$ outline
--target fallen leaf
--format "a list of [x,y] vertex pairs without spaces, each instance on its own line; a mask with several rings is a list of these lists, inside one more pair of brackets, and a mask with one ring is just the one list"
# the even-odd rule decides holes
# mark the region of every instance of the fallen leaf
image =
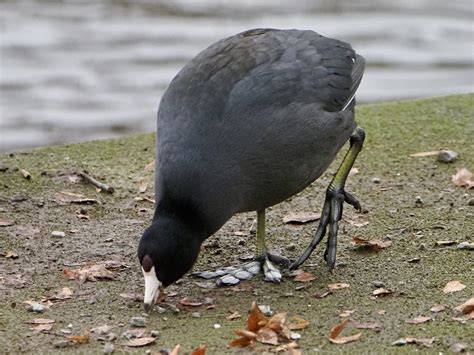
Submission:
[[457,280],[452,280],[454,281],[449,281],[443,289],[444,294],[445,293],[449,293],[456,292],[463,290],[466,286],[459,281]]
[[182,298],[184,299],[179,300],[179,304],[183,306],[196,307],[202,306],[203,304],[203,302],[190,300],[188,297]]
[[448,240],[443,240],[441,241],[436,241],[435,245],[436,244],[438,246],[450,246],[456,244],[456,241]]
[[355,167],[354,167],[350,169],[348,176],[353,176],[359,174],[359,169]]
[[89,333],[86,333],[82,335],[76,335],[66,336],[67,340],[68,339],[75,344],[85,344],[89,342],[90,337]]
[[54,194],[54,200],[59,204],[73,203],[76,204],[94,204],[99,202],[95,199],[91,198],[87,198],[86,196],[82,194],[78,194],[66,191],[61,191]]
[[378,309],[377,314],[381,315],[385,315],[386,314],[386,310],[382,309],[380,310],[379,311]]
[[73,292],[70,288],[66,287],[62,288],[62,289],[51,296],[46,298],[46,299],[51,300],[63,300],[72,298]]
[[256,340],[260,342],[260,343],[272,345],[278,345],[278,336],[276,332],[271,329],[265,328],[263,328],[258,331]]
[[351,243],[356,246],[365,248],[369,248],[375,251],[380,251],[378,250],[384,249],[390,246],[391,246],[392,242],[389,240],[382,241],[380,240],[368,240],[358,237],[353,237]]
[[[38,307],[43,307],[45,311],[46,310],[47,310],[52,306],[52,302],[48,301],[44,302],[38,302],[30,300],[25,300],[27,301],[23,301],[23,303],[27,304],[29,309],[33,309],[33,310]],[[43,311],[38,311],[41,312]]]
[[455,353],[462,353],[466,351],[467,347],[467,345],[463,343],[455,343],[451,345],[450,350]]
[[287,321],[287,313],[285,312],[283,313],[278,313],[274,315],[264,324],[264,328],[267,328],[272,330],[278,333],[279,335],[284,330],[286,319]]
[[23,169],[19,169],[19,171],[24,178],[28,180],[31,179],[31,175],[27,170]]
[[404,338],[401,338],[391,344],[393,345],[400,346],[412,343],[423,346],[430,347],[431,347],[435,340],[435,338],[434,337],[430,338],[419,338],[408,337]]
[[425,323],[432,320],[432,318],[427,316],[418,316],[413,319],[406,321],[407,323],[412,324],[420,324]]
[[437,151],[430,151],[414,153],[409,155],[411,157],[422,157],[437,156],[439,154],[439,150],[435,150]]
[[432,312],[437,313],[444,311],[446,308],[446,306],[445,305],[436,305],[430,308],[431,313]]
[[316,276],[308,272],[303,272],[299,274],[294,278],[295,281],[300,282],[308,282],[312,281],[316,279]]
[[310,222],[317,220],[321,218],[321,214],[319,213],[307,212],[298,212],[294,213],[290,213],[283,217],[283,222],[286,224],[302,224]]
[[363,323],[352,321],[351,324],[354,328],[359,329],[367,329],[371,330],[380,331],[382,328],[381,324],[374,322],[376,323]]
[[8,220],[0,219],[0,227],[5,227],[10,226],[14,224],[14,221],[12,220]]
[[456,174],[452,176],[452,183],[457,186],[461,187],[465,187],[468,189],[472,188],[474,186],[474,182],[472,179],[473,174],[468,170],[466,168],[462,168],[457,170]]
[[386,296],[392,294],[393,292],[392,290],[383,288],[381,287],[382,288],[378,288],[373,291],[372,294],[377,297]]
[[268,322],[268,318],[262,313],[257,305],[258,304],[254,301],[252,304],[251,312],[250,312],[247,323],[247,329],[252,332],[256,332],[257,331],[261,328]]
[[18,258],[18,254],[10,250],[6,252],[4,256],[5,256],[5,258],[17,259]]
[[138,189],[140,193],[142,193],[146,192],[147,188],[147,183],[144,178],[140,178],[139,183],[139,187]]
[[[232,340],[228,345],[228,347],[246,347],[250,345],[253,341],[254,340],[250,337],[246,336],[240,336],[242,337]],[[255,333],[255,340],[257,336]]]
[[331,328],[329,339],[330,342],[336,344],[344,344],[346,343],[355,341],[359,339],[362,335],[362,333],[358,333],[350,336],[339,337],[340,334],[350,321],[346,318],[345,320]]
[[[135,338],[130,340],[123,344],[124,346],[135,347],[140,347],[145,346],[151,344],[155,342],[156,338],[152,337],[142,337],[138,338]],[[178,349],[175,354],[178,354],[179,348]],[[172,350],[175,351],[176,347]],[[173,352],[169,353],[172,354]],[[179,346],[178,344],[177,347]]]
[[181,347],[178,343],[172,350],[169,354],[170,355],[178,355],[181,348]]
[[310,323],[309,321],[298,316],[293,316],[288,319],[289,322],[288,327],[291,330],[300,330],[304,329],[308,327]]
[[228,320],[232,320],[236,319],[241,318],[241,314],[237,311],[235,311],[233,312],[225,318]]
[[26,322],[26,323],[31,324],[35,324],[39,325],[44,324],[50,324],[55,323],[55,320],[43,318],[37,318],[27,321]]
[[349,317],[356,311],[354,310],[346,310],[342,311],[339,315],[340,317],[345,318]]
[[463,314],[472,314],[470,313],[474,312],[474,298],[471,298],[465,302],[454,309],[457,311]]
[[92,264],[80,269],[74,269],[76,270],[65,268],[63,272],[67,278],[72,280],[75,279],[81,282],[90,281],[94,282],[100,279],[114,279],[114,275],[111,271],[107,270],[106,266],[102,264]]
[[44,331],[50,331],[52,329],[53,325],[54,324],[40,324],[35,327],[30,328],[34,333],[38,333]]
[[335,283],[333,284],[329,284],[328,286],[329,290],[333,291],[336,290],[347,288],[351,287],[350,286],[349,284],[345,283]]
[[191,354],[192,355],[205,355],[207,348],[207,346],[205,345],[200,345],[199,347],[194,350]]
[[333,293],[333,291],[331,290],[326,290],[328,291],[324,291],[319,293],[315,293],[314,296],[316,298],[320,299],[324,298]]

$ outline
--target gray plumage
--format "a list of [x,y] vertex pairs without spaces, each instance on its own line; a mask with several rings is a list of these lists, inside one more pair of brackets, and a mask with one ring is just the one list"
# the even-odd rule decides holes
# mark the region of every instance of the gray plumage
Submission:
[[324,37],[312,31],[256,29],[217,42],[199,54],[183,68],[173,80],[162,98],[158,113],[156,175],[156,191],[157,213],[182,206],[200,214],[200,219],[206,221],[207,236],[212,235],[235,213],[265,209],[286,199],[302,190],[324,172],[355,129],[353,98],[363,75],[365,61],[346,43]]

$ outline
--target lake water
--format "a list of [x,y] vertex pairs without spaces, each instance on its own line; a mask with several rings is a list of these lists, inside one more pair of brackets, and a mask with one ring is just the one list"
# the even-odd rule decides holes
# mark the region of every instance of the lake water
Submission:
[[359,103],[424,97],[474,91],[474,6],[471,0],[416,0],[390,1],[386,0],[246,1],[229,0],[129,1],[0,1],[0,152],[58,143],[82,141],[154,130],[157,104],[168,83],[187,60],[216,40],[250,28],[265,27],[312,29],[324,35],[351,42],[355,49],[366,58],[368,65],[358,96]]

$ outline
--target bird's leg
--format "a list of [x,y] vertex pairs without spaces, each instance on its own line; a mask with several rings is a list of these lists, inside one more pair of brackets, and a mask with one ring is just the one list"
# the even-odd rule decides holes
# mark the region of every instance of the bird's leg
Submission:
[[331,270],[335,267],[337,242],[338,224],[342,216],[343,208],[343,203],[346,202],[351,205],[357,210],[361,210],[360,204],[354,196],[344,190],[346,180],[353,165],[358,155],[362,148],[365,137],[365,131],[358,126],[350,139],[350,147],[329,186],[326,192],[326,196],[318,228],[312,241],[296,262],[291,265],[289,269],[296,269],[304,263],[324,237],[328,228],[328,236],[327,245],[324,256],[328,266]]
[[233,267],[233,266],[218,270],[214,272],[208,271],[194,273],[194,275],[200,277],[208,279],[214,278],[218,278],[217,283],[219,285],[233,285],[239,283],[240,281],[249,279],[263,271],[264,276],[264,280],[277,283],[281,282],[282,275],[278,268],[273,264],[283,265],[284,267],[288,267],[290,263],[288,259],[279,255],[269,252],[266,247],[265,238],[265,210],[259,210],[257,213],[256,249],[256,255],[253,260],[238,267]]

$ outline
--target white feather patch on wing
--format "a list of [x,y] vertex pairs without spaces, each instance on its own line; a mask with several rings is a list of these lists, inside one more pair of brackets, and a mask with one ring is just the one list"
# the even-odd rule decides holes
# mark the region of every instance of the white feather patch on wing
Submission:
[[159,290],[162,284],[157,278],[154,265],[150,270],[151,271],[145,272],[142,267],[143,276],[144,274],[145,286],[144,303],[152,305],[154,304],[156,299],[159,294]]

